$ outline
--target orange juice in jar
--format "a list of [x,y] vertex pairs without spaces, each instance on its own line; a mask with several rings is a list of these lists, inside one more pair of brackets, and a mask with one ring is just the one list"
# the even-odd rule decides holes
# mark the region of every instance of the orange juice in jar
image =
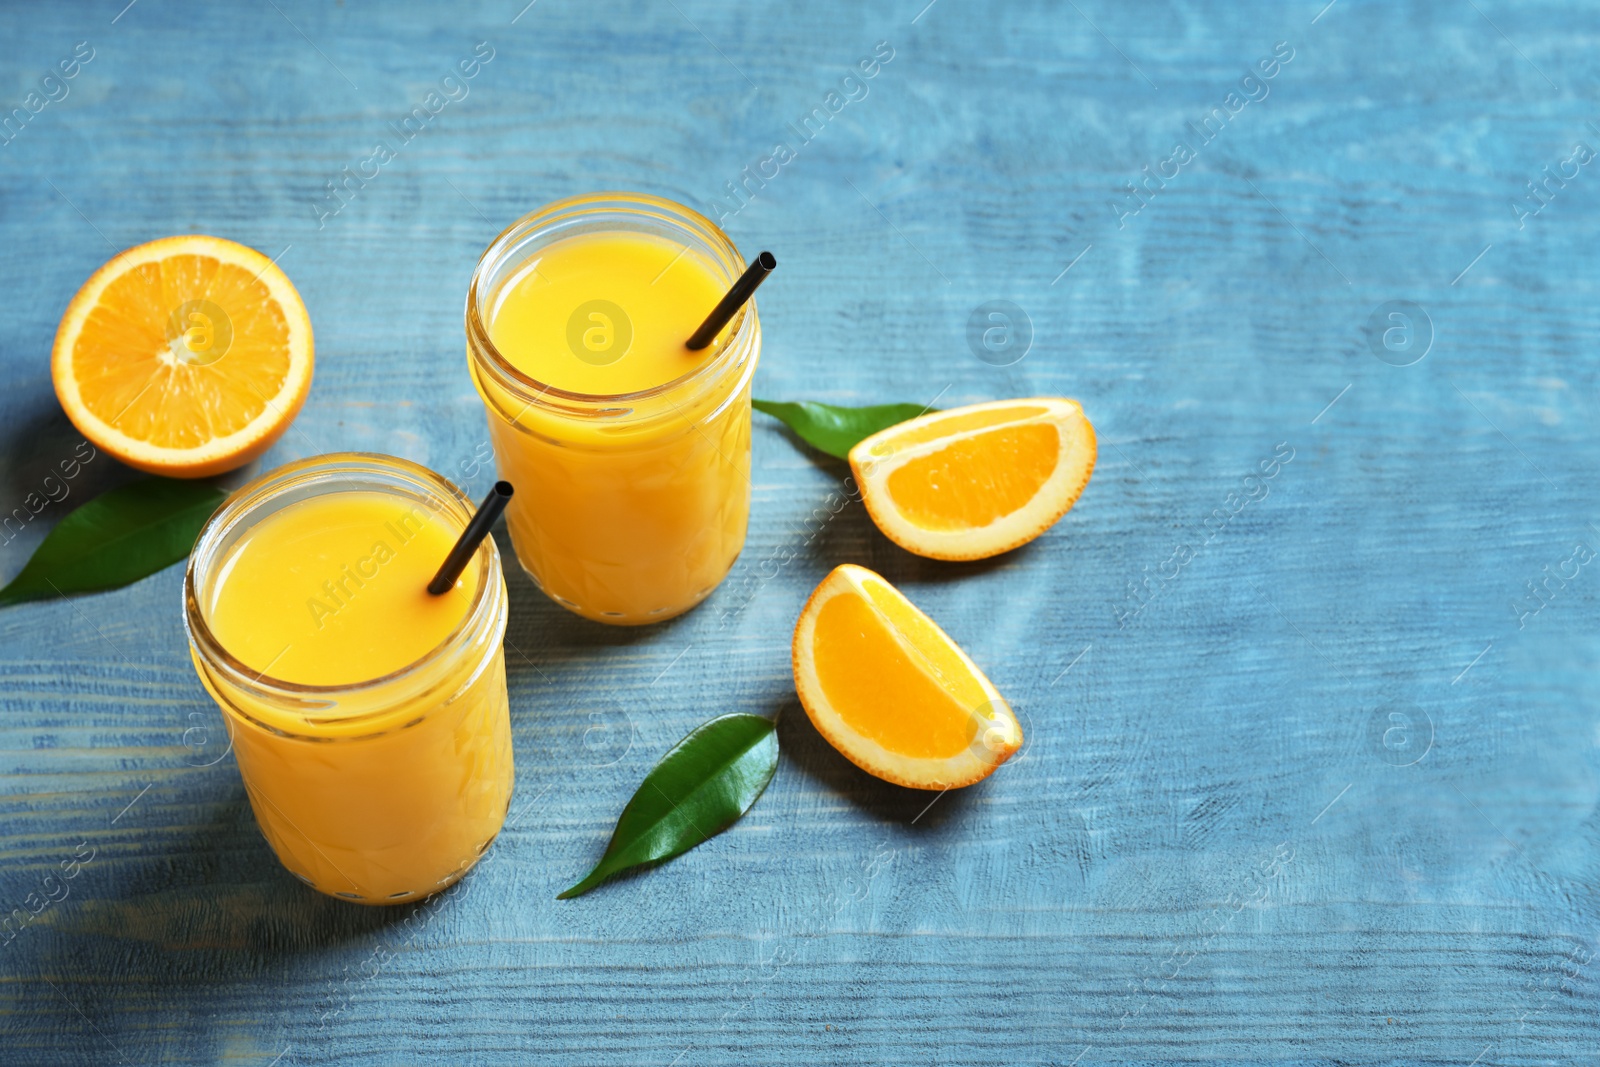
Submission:
[[500,474],[518,488],[506,515],[518,559],[543,590],[569,609],[597,621],[634,626],[667,619],[699,604],[727,574],[745,541],[750,495],[750,382],[760,354],[761,334],[754,302],[746,303],[704,350],[690,351],[684,344],[742,272],[744,264],[732,243],[709,219],[667,200],[630,193],[604,193],[558,201],[524,218],[500,235],[479,261],[468,295],[466,315],[469,366],[484,403]]
[[485,538],[453,586],[435,597],[426,588],[473,514],[472,504],[448,482],[420,466],[390,457],[346,452],[292,463],[235,492],[208,522],[192,554],[185,581],[185,619],[197,673],[220,706],[258,825],[283,864],[301,880],[330,895],[367,904],[401,903],[426,897],[455,881],[485,852],[502,825],[512,793],[513,765],[502,643],[508,613],[495,541]]

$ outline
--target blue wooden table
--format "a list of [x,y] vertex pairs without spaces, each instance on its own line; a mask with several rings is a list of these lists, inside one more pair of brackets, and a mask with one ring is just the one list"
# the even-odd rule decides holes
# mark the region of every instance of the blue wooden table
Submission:
[[[371,449],[426,462],[478,494],[489,484],[483,412],[464,369],[461,305],[475,257],[516,216],[557,197],[607,187],[657,192],[719,216],[743,250],[774,249],[783,267],[760,296],[766,339],[758,396],[954,404],[1037,393],[1079,397],[1100,431],[1100,466],[1076,510],[1034,545],[981,565],[941,565],[902,553],[841,493],[844,471],[758,416],[751,537],[729,583],[689,617],[646,630],[611,630],[569,616],[512,573],[508,669],[518,774],[513,817],[487,860],[456,890],[420,909],[366,910],[316,895],[280,869],[261,837],[182,636],[177,567],[116,593],[0,610],[0,905],[20,908],[65,861],[78,875],[0,951],[0,1064],[1053,1064],[1183,1060],[1489,1064],[1579,1062],[1600,1053],[1600,748],[1596,462],[1599,11],[1579,2],[934,3],[495,2],[436,4],[99,0],[11,7],[0,21],[0,317],[0,513],[22,507],[79,440],[53,400],[47,358],[56,323],[75,288],[115,250],[177,232],[217,233],[274,255],[305,295],[318,335],[316,382],[295,427],[253,470],[323,451]],[[1024,752],[983,785],[936,800],[863,776],[823,743],[797,708],[787,642],[803,597],[844,560],[879,569],[947,627],[1013,702],[1028,734]],[[783,757],[774,785],[734,830],[666,866],[566,903],[553,898],[591,865],[644,771],[694,724],[732,709],[780,716]],[[100,457],[0,546],[0,577],[9,577],[65,510],[131,475]]]

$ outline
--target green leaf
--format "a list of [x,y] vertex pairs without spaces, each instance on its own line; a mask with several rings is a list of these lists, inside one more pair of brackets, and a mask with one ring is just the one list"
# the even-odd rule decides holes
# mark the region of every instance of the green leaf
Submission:
[[847,459],[850,448],[860,441],[884,429],[936,409],[910,403],[900,403],[855,407],[839,406],[810,401],[782,402],[755,399],[751,402],[755,408],[780,420],[807,442],[827,454],[842,459]]
[[228,494],[210,484],[157,477],[139,481],[100,495],[70,512],[50,531],[19,574],[0,591],[0,605],[122,587],[186,558],[204,524]]
[[676,857],[729,827],[747,811],[764,790],[776,771],[778,746],[774,721],[752,714],[728,714],[701,725],[679,742],[647,775],[620,816],[602,859],[580,882],[558,895],[558,900],[579,896],[623,870]]

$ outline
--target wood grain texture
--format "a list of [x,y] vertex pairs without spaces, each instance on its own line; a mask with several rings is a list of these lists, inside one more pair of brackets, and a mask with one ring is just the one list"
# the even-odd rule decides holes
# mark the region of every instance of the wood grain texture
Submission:
[[[1595,8],[1578,3],[975,3],[539,3],[419,4],[64,1],[6,11],[0,41],[0,110],[10,111],[81,40],[96,57],[0,151],[0,512],[19,506],[77,441],[51,395],[46,354],[69,295],[113,250],[174,232],[214,232],[279,256],[314,317],[319,365],[305,412],[258,469],[321,451],[368,448],[422,461],[482,493],[483,412],[463,368],[462,299],[475,257],[504,224],[550,199],[598,188],[638,188],[716,211],[725,186],[787,142],[796,154],[726,226],[745,251],[772,248],[784,265],[759,297],[767,341],[756,394],[777,399],[958,403],[1047,392],[1080,398],[1101,434],[1100,467],[1076,510],[1038,543],[985,564],[940,565],[901,553],[840,493],[843,473],[758,416],[751,537],[730,582],[693,614],[641,632],[606,629],[566,615],[514,572],[508,648],[518,778],[512,825],[462,887],[422,910],[368,911],[315,895],[279,868],[259,835],[183,641],[176,569],[112,594],[0,611],[0,903],[19,908],[65,860],[94,857],[0,953],[0,1063],[635,1064],[1243,1062],[1533,1064],[1589,1061],[1600,1051],[1597,687],[1597,573],[1586,567],[1529,615],[1526,585],[1600,537],[1592,477],[1600,456],[1595,164],[1513,209],[1582,143],[1599,149]],[[809,589],[844,560],[879,569],[952,633],[1019,709],[1028,747],[986,784],[935,802],[864,777],[824,745],[797,710],[786,657],[790,627]],[[666,866],[567,903],[553,897],[598,858],[617,812],[653,762],[696,723],[729,710],[781,715],[782,766],[767,793],[738,827]],[[340,213],[317,223],[324,192],[482,40],[496,56]],[[994,299],[1023,306],[1035,335],[1026,359],[996,368],[968,348],[968,315]],[[1415,366],[1391,367],[1369,346],[1368,317],[1395,299],[1425,308],[1434,342]],[[10,576],[66,507],[129,476],[103,457],[0,551],[0,576]],[[882,40],[895,56],[809,144],[790,132]],[[1295,56],[1205,144],[1191,132],[1280,41]],[[1181,139],[1196,157],[1137,204],[1124,191]],[[1280,445],[1292,450],[1261,498],[1231,512]]]

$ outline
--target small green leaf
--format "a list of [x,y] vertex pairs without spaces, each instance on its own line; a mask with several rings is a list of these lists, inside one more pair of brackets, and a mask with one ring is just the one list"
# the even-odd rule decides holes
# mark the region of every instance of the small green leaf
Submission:
[[557,897],[563,900],[581,895],[623,870],[676,857],[729,827],[747,811],[764,790],[776,771],[778,747],[774,721],[759,715],[728,714],[697,727],[664,756],[648,774],[620,816],[603,857],[587,876]]
[[186,558],[206,521],[228,494],[210,484],[157,477],[139,481],[103,494],[71,511],[49,532],[19,574],[0,591],[0,605],[122,587]]
[[781,420],[806,442],[827,454],[842,459],[847,459],[850,448],[860,441],[884,429],[935,410],[925,406],[909,403],[899,403],[858,407],[847,407],[807,401],[795,402],[781,402],[753,399],[754,408]]

